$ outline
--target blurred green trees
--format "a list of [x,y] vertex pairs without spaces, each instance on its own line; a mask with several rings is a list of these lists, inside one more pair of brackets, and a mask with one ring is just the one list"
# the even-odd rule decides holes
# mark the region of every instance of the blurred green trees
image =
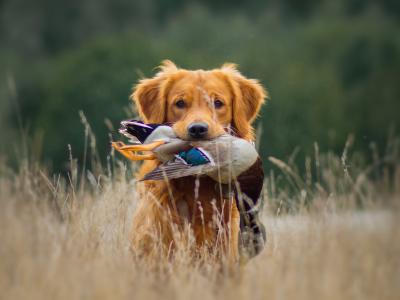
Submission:
[[[1,113],[0,128],[4,139],[18,143],[18,114],[30,138],[39,140],[42,136],[44,148],[41,157],[60,171],[68,157],[67,144],[71,144],[75,155],[83,153],[84,131],[78,112],[84,112],[96,135],[98,148],[103,158],[109,150],[110,123],[116,128],[120,119],[129,116],[129,95],[133,84],[142,76],[151,76],[161,60],[168,58],[187,69],[214,68],[227,61],[238,63],[244,75],[260,79],[270,92],[271,99],[264,108],[258,123],[262,129],[261,150],[265,158],[269,155],[286,158],[297,145],[306,154],[311,153],[316,140],[323,150],[341,151],[349,133],[355,133],[358,148],[368,152],[368,145],[372,140],[384,147],[389,128],[399,126],[400,96],[400,38],[399,31],[400,6],[397,1],[386,0],[298,1],[291,0],[209,1],[129,1],[119,0],[53,1],[43,0],[32,2],[20,0],[2,0],[0,4],[1,17],[0,80]],[[0,149],[11,152],[9,145],[3,144]]]

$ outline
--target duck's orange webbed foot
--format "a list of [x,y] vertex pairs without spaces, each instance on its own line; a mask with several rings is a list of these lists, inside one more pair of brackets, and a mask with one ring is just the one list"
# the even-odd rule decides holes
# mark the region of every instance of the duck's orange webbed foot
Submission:
[[156,159],[155,155],[151,153],[149,154],[139,154],[136,152],[141,151],[150,151],[161,145],[165,143],[164,141],[157,141],[149,144],[139,145],[126,145],[122,142],[112,142],[112,147],[123,155],[130,160],[134,161],[147,160],[154,160]]

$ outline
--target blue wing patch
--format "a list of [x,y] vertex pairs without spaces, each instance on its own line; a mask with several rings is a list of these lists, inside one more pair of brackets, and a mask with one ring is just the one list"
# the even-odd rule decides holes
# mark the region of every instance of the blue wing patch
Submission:
[[194,166],[206,164],[211,162],[209,155],[200,148],[193,147],[190,150],[181,152],[177,155],[181,158],[188,164]]

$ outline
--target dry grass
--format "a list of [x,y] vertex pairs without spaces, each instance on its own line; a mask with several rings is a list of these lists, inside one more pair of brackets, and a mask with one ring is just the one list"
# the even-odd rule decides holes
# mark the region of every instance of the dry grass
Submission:
[[[155,260],[150,262],[132,258],[128,250],[127,236],[136,202],[134,185],[130,179],[130,171],[112,158],[107,172],[87,173],[81,178],[73,160],[69,179],[48,176],[36,166],[24,164],[16,174],[1,163],[0,176],[0,281],[1,299],[136,299],[269,299],[400,299],[400,216],[398,206],[400,195],[400,173],[398,153],[391,154],[390,162],[378,163],[380,177],[371,182],[371,173],[376,172],[376,167],[358,168],[355,161],[351,168],[345,168],[347,157],[336,157],[331,154],[306,160],[306,174],[301,177],[289,160],[288,164],[271,157],[272,162],[279,166],[283,173],[277,177],[273,172],[267,178],[266,206],[264,215],[269,241],[263,253],[234,272],[228,272],[207,261],[194,262],[187,251],[182,248],[173,261]],[[284,178],[287,185],[279,184]]]

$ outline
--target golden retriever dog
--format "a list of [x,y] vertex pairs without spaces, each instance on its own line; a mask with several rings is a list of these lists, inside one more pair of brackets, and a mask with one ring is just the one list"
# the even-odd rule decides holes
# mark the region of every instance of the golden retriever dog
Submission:
[[[266,97],[266,92],[257,80],[246,78],[237,70],[235,64],[224,64],[221,68],[210,70],[188,70],[179,68],[172,62],[168,60],[162,62],[158,72],[153,78],[143,79],[136,85],[131,96],[143,121],[149,123],[171,123],[177,135],[186,140],[211,139],[229,131],[246,140],[254,140],[254,131],[251,125],[257,115]],[[239,260],[239,214],[234,199],[222,190],[220,185],[208,177],[186,177],[168,181],[149,181],[138,183],[141,201],[135,212],[131,236],[131,246],[133,251],[142,255],[161,255],[172,256],[180,242],[191,237],[192,251],[197,255],[211,254],[211,256],[234,263]],[[154,168],[158,161],[145,161],[138,174],[139,178]]]

